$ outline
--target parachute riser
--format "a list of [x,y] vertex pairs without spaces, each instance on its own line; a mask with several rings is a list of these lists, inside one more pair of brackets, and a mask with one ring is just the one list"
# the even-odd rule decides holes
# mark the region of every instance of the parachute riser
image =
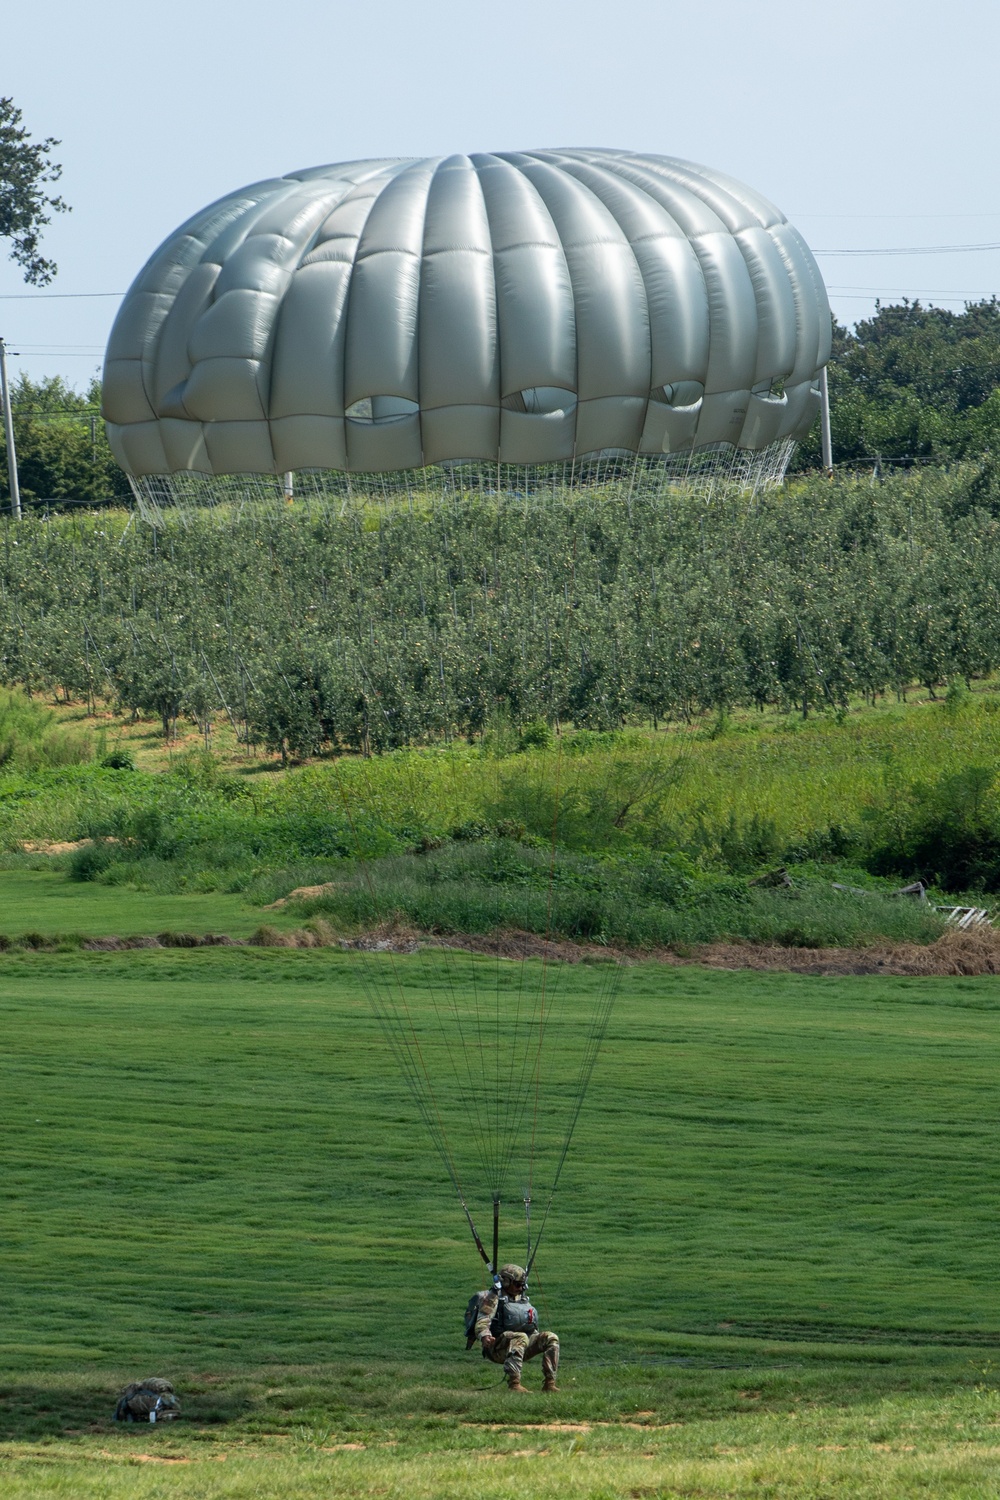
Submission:
[[499,1231],[499,1224],[500,1202],[499,1197],[495,1196],[493,1200],[493,1229],[492,1260],[491,1271],[495,1278],[497,1274],[498,1267]]
[[[476,1227],[466,1203],[462,1202],[473,1238],[480,1255],[489,1270],[495,1287],[499,1291],[499,1235],[500,1201],[499,1197],[493,1197],[493,1220],[492,1259],[488,1254]],[[531,1196],[525,1196],[524,1200],[527,1240],[525,1286],[537,1252],[537,1244],[532,1248],[530,1212]]]

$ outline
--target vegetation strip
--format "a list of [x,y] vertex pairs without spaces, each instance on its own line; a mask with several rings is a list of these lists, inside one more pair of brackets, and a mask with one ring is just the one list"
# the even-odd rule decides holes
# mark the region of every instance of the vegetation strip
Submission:
[[521,494],[331,511],[193,512],[156,529],[122,512],[0,522],[0,679],[91,703],[109,697],[136,713],[157,718],[169,739],[182,715],[197,721],[207,744],[216,722],[230,722],[244,741],[272,748],[286,760],[331,748],[365,753],[480,735],[500,711],[517,725],[536,720],[602,731],[771,707],[805,715],[846,709],[852,697],[943,691],[951,679],[968,682],[1000,668],[996,631],[1000,477],[995,460],[899,475],[882,484],[809,476],[751,498],[723,487],[710,500],[679,488],[640,498],[621,480],[537,500]]
[[0,933],[0,953],[45,953],[73,951],[108,952],[227,947],[300,949],[335,948],[350,951],[413,953],[420,947],[452,949],[516,962],[531,959],[573,964],[652,963],[728,969],[775,970],[827,977],[841,975],[893,975],[919,977],[992,975],[1000,973],[1000,933],[950,930],[932,944],[820,949],[718,943],[702,945],[679,952],[669,949],[611,949],[607,946],[541,938],[533,933],[513,930],[440,936],[392,926],[346,936],[337,935],[329,925],[319,921],[306,928],[280,930],[267,926],[258,927],[247,939],[216,933],[163,932],[156,935],[102,935],[23,933],[14,937]]

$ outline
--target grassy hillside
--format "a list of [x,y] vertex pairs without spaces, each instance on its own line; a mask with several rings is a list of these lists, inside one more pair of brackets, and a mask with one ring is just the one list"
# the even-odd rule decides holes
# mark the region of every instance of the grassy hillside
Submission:
[[[803,843],[833,825],[860,835],[872,813],[912,802],[970,764],[982,766],[994,777],[1000,764],[1000,694],[986,687],[971,694],[958,691],[946,701],[887,704],[803,721],[795,716],[744,714],[655,734],[639,730],[605,734],[568,730],[558,741],[550,734],[520,750],[523,735],[511,729],[492,732],[483,747],[463,745],[313,763],[281,774],[270,762],[237,757],[230,744],[225,758],[200,755],[190,741],[180,754],[149,745],[149,725],[104,719],[102,748],[139,763],[140,772],[85,764],[20,775],[11,767],[0,779],[0,840],[9,850],[23,839],[77,837],[94,825],[111,829],[115,816],[174,796],[182,811],[205,799],[234,816],[286,816],[294,810],[344,824],[345,795],[367,823],[373,818],[387,829],[442,833],[463,822],[507,816],[550,834],[557,761],[559,765],[560,841],[594,847],[623,833],[638,843],[705,844],[715,852],[725,829],[767,824],[778,843]],[[61,709],[59,721],[85,722],[79,709]],[[984,813],[996,812],[989,798]]]
[[[91,923],[117,905],[99,889],[119,891],[126,931],[149,910],[139,931],[186,925],[182,907],[154,916],[154,899],[192,896],[190,930],[250,931],[270,904],[300,887],[329,887],[297,915],[323,915],[344,931],[391,917],[438,933],[482,932],[509,925],[638,948],[735,938],[811,946],[933,940],[942,925],[923,906],[879,898],[920,877],[942,895],[968,893],[979,902],[1000,888],[1000,700],[994,692],[955,690],[943,701],[878,707],[811,719],[747,715],[683,730],[551,733],[542,722],[519,729],[500,720],[478,743],[322,760],[288,770],[190,749],[136,769],[128,738],[91,762],[0,772],[0,832],[11,893],[16,870],[26,871],[21,904],[10,906],[0,931],[43,930],[30,917],[31,868],[45,863],[63,882],[64,932],[97,930]],[[56,840],[93,842],[49,860],[19,853]],[[792,890],[756,883],[782,865],[791,872]],[[870,894],[838,894],[835,882]]]
[[[0,1417],[12,1494],[220,1495],[409,1494],[504,1494],[526,1482],[518,1455],[532,1454],[531,1494],[801,1494],[840,1486],[853,1495],[988,1494],[999,1399],[992,1360],[1000,1318],[991,1245],[1000,1156],[991,1096],[998,1058],[995,985],[982,981],[824,980],[637,968],[628,972],[534,1285],[543,1315],[564,1337],[564,1392],[543,1410],[532,1396],[514,1418],[492,1367],[459,1356],[463,1301],[480,1278],[476,1254],[363,996],[356,957],[337,953],[201,952],[5,957],[2,968],[6,1307]],[[154,1368],[179,1382],[190,1422],[173,1430],[112,1435],[106,1418],[116,1382]],[[401,959],[417,1011],[446,979],[447,954]],[[583,967],[562,982],[585,988],[600,977]],[[190,1460],[162,1467],[138,1456]]]

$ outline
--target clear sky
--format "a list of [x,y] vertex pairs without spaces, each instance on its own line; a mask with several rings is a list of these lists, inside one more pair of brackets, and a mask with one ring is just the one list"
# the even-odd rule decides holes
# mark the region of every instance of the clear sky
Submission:
[[[155,5],[145,0],[51,0],[45,5],[5,4],[0,21],[0,94],[14,97],[33,136],[61,138],[62,191],[74,212],[52,220],[42,248],[60,267],[47,296],[25,287],[13,262],[0,261],[0,333],[21,356],[11,364],[35,377],[58,373],[80,387],[98,370],[118,297],[71,297],[64,294],[124,292],[152,250],[188,215],[231,189],[296,168],[355,158],[567,146],[610,147],[677,155],[729,172],[774,199],[818,252],[1000,244],[1000,162],[998,158],[1000,0],[616,0],[324,0],[177,0]],[[1000,290],[1000,248],[900,255],[818,255],[838,318],[852,324],[884,300],[908,294],[951,307]]]

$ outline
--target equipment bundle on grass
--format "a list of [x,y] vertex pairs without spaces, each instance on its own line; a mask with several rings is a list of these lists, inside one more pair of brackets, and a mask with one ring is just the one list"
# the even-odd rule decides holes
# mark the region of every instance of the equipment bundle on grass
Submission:
[[175,1420],[180,1414],[180,1405],[171,1382],[159,1377],[149,1377],[141,1381],[131,1383],[124,1388],[119,1397],[114,1414],[116,1421],[153,1423]]

